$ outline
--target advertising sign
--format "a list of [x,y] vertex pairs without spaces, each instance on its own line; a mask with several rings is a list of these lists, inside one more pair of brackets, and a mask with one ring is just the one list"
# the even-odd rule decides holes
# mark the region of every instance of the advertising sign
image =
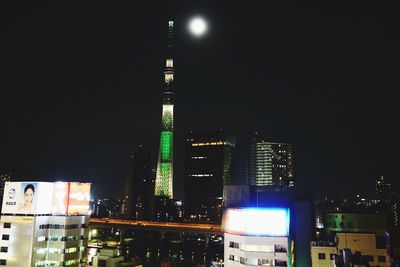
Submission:
[[69,188],[69,183],[67,182],[58,182],[54,183],[53,201],[52,210],[52,214],[61,214],[63,215],[67,213],[68,200]]
[[71,182],[70,185],[69,197],[68,204],[68,208],[67,213],[72,215],[75,214],[89,215],[89,210],[90,192],[91,184],[89,183],[83,183]]
[[40,182],[6,182],[4,190],[2,213],[7,214],[51,214],[51,206],[53,194],[52,195],[53,188],[52,183]]
[[43,215],[47,214],[66,215],[89,215],[89,209],[90,193],[91,183],[65,182],[58,182],[54,183],[44,182],[6,182],[4,190],[3,204],[1,213],[6,214],[19,214],[34,215],[39,214]]
[[265,236],[288,236],[289,232],[289,222],[290,220],[289,209],[283,208],[243,208],[241,209],[228,209],[224,217],[224,231],[228,233],[244,235]]
[[85,215],[89,215],[89,210],[90,193],[91,183],[66,182],[55,182],[54,185],[54,194],[52,210],[52,214]]

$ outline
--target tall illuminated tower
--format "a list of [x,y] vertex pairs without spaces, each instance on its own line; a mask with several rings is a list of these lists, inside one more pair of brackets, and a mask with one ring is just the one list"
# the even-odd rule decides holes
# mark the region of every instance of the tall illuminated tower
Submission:
[[159,154],[157,166],[155,188],[155,197],[162,197],[172,199],[173,197],[173,117],[174,99],[173,84],[174,80],[173,57],[173,38],[174,22],[169,20],[168,25],[168,42],[166,64],[164,74],[164,89],[162,93],[162,119],[160,143]]

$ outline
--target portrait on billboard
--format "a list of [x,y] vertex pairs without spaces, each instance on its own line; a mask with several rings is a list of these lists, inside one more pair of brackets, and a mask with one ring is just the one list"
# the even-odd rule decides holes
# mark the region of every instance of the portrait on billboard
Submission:
[[37,191],[37,183],[21,183],[20,197],[19,200],[18,211],[22,213],[28,213],[26,214],[32,213],[34,212],[36,207]]

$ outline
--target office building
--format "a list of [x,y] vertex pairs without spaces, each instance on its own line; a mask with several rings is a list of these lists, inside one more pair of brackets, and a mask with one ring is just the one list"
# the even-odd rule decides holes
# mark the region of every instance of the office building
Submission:
[[311,242],[311,253],[312,267],[350,266],[373,266],[390,267],[390,259],[384,244],[380,246],[377,241],[375,233],[349,233],[343,232],[341,233],[337,233],[335,238],[336,242],[329,242],[315,241]]
[[223,225],[224,231],[224,266],[228,267],[241,266],[293,266],[292,243],[289,235],[290,213],[288,208],[279,208],[265,207],[263,208],[229,208],[224,215]]
[[256,132],[254,136],[250,141],[248,149],[247,183],[247,184],[257,186],[264,186],[273,191],[284,191],[288,188],[294,186],[294,177],[293,154],[292,145],[283,143],[275,143],[266,141]]
[[224,186],[232,183],[233,179],[232,166],[233,154],[236,142],[235,138],[227,134],[222,130],[208,132],[189,132],[186,137],[185,164],[184,182],[185,208],[185,218],[190,220],[205,221],[221,221],[222,211],[224,196]]
[[41,182],[6,182],[0,221],[0,231],[1,235],[0,246],[0,266],[16,267],[43,266],[67,266],[78,267],[82,264],[87,243],[89,216],[90,184],[86,183],[60,182],[55,183]]
[[125,217],[138,220],[148,220],[152,218],[152,209],[151,205],[154,195],[154,179],[152,169],[151,167],[150,154],[145,151],[141,144],[131,155],[129,173],[127,177],[125,186],[124,211]]
[[399,204],[397,199],[395,199],[391,184],[382,176],[381,176],[376,179],[375,185],[375,189],[376,195],[378,201],[378,205],[380,212],[387,213],[389,222],[392,229],[397,229],[400,224],[400,217]]

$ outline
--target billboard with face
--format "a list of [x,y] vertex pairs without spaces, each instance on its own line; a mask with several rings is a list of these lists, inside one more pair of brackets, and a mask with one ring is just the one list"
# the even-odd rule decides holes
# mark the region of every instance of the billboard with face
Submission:
[[6,214],[36,214],[79,215],[89,215],[89,210],[90,193],[91,183],[66,182],[58,182],[54,183],[42,182],[6,182],[5,186],[2,209],[1,213]]
[[2,213],[7,214],[51,214],[51,205],[53,194],[52,195],[53,187],[52,183],[40,182],[6,182],[4,190]]

